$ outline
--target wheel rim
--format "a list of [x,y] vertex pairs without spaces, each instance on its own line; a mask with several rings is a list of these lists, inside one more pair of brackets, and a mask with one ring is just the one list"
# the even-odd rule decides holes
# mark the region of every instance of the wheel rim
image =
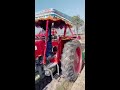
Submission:
[[75,52],[75,56],[74,65],[74,69],[75,73],[79,73],[81,69],[81,63],[80,65],[81,61],[80,63],[81,59],[81,51],[79,47],[78,47]]

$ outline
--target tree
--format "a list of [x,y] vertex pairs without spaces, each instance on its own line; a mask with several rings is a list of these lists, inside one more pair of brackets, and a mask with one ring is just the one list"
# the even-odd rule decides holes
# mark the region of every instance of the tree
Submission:
[[77,16],[73,16],[72,19],[72,24],[76,27],[77,35],[78,33],[78,28],[84,24],[84,21],[81,19],[80,18],[78,15]]

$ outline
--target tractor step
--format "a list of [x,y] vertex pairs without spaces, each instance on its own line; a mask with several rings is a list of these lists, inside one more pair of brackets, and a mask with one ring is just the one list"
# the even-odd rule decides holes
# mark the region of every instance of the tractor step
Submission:
[[[44,66],[44,69],[46,73],[45,72],[46,76],[50,76],[51,75],[52,80],[54,78],[53,75],[53,74],[55,70],[55,66],[57,66],[57,73],[56,73],[59,77],[59,67],[57,63],[49,63],[49,64]],[[56,75],[55,77],[57,77]]]
[[50,69],[51,68],[55,67],[57,64],[58,63],[48,63],[50,64],[46,65],[46,68]]

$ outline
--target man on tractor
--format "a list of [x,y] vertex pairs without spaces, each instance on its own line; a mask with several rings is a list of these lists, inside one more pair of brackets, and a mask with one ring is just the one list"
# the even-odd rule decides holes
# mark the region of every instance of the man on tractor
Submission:
[[53,39],[57,39],[57,32],[55,28],[54,29],[53,27],[52,32]]

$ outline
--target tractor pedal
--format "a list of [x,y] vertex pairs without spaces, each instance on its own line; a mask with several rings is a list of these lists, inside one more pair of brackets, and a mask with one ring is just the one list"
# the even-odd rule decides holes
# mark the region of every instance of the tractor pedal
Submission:
[[50,64],[46,65],[46,68],[50,68],[49,69],[54,67],[58,64],[56,63],[48,63]]
[[61,76],[56,73],[54,76],[55,79],[59,79],[57,78]]

